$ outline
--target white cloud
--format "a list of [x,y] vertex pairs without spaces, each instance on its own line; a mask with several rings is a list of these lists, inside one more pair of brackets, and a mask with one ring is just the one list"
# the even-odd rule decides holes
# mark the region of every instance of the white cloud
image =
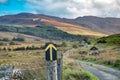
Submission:
[[27,2],[26,6],[32,10],[33,12],[42,13],[50,15],[62,17],[73,18],[80,16],[86,16],[90,15],[95,16],[110,17],[120,17],[120,0],[27,0]]
[[0,3],[6,3],[8,1],[6,0],[0,0]]

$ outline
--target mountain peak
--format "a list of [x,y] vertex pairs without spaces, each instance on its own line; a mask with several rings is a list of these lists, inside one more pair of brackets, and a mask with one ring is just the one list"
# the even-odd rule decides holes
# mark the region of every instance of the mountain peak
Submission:
[[28,17],[32,18],[37,17],[36,14],[30,13],[20,13],[13,16],[15,16],[21,18],[30,18]]
[[92,19],[103,19],[103,18],[95,16],[82,16],[84,17],[79,17],[75,18],[75,20],[84,19],[89,19],[87,20]]

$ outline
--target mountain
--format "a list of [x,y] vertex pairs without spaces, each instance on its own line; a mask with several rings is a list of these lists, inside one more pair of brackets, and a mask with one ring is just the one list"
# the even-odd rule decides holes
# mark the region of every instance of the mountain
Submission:
[[103,18],[92,16],[87,16],[83,17],[79,17],[73,20],[74,23],[80,25],[81,25],[94,31],[96,31],[107,34],[112,35],[110,34],[115,34],[120,33],[120,18]]
[[99,37],[108,35],[113,34],[119,33],[120,29],[120,18],[102,18],[91,16],[79,17],[74,19],[58,18],[60,17],[49,16],[41,14],[24,13],[19,13],[21,14],[11,15],[0,16],[0,24],[18,25],[26,25],[32,27],[36,26],[37,25],[41,25],[54,26],[54,27],[59,29],[63,31],[71,34],[80,35],[95,36]]

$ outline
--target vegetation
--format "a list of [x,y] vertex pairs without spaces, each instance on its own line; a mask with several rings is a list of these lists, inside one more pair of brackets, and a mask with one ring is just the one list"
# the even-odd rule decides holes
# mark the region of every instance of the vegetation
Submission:
[[113,45],[120,45],[120,34],[114,34],[116,35],[112,35],[107,37],[103,37],[96,40],[96,43],[106,44]]
[[75,53],[77,54],[72,54],[70,57],[78,60],[92,62],[99,64],[100,64],[114,68],[119,69],[120,71],[120,55],[119,57],[120,53],[120,47],[116,46],[110,47],[105,46],[104,48],[104,44],[102,48],[100,45],[99,45],[97,45],[98,49],[100,50],[99,54],[95,55],[90,55],[91,51],[89,49],[92,47],[90,46],[86,48],[87,47],[79,48],[78,49]]
[[14,41],[18,41],[22,42],[26,40],[25,39],[21,37],[15,37],[11,40]]
[[66,42],[62,42],[61,46],[63,47],[67,47],[67,43]]
[[44,26],[44,25],[33,27],[28,27],[24,26],[26,27],[22,27],[8,26],[0,25],[0,31],[7,32],[12,32],[21,33],[34,36],[40,37],[48,39],[53,39],[62,40],[60,39],[65,40],[78,40],[86,38],[86,37],[78,35],[69,34],[58,29],[52,26]]
[[12,45],[16,45],[17,43],[12,41],[8,44]]
[[65,74],[65,79],[63,80],[99,80],[99,79],[89,72],[85,70],[73,70],[75,71],[70,71],[66,73]]
[[[2,50],[1,52],[0,50],[0,65],[3,64],[1,65],[6,64],[15,64],[13,65],[17,68],[20,68],[22,70],[23,74],[23,79],[20,80],[35,80],[33,79],[40,80],[45,80],[46,78],[46,66],[45,62],[44,57],[45,56],[44,51],[43,49],[35,50],[33,50],[40,47],[31,46],[27,46],[29,47],[20,47],[14,48],[17,50],[9,49],[10,50],[12,51],[8,51],[8,49],[9,48],[5,48],[5,47],[3,48],[7,51],[6,52]],[[65,64],[63,68],[63,80],[98,80],[97,77],[94,76],[94,75],[83,69],[77,68],[75,64],[74,66],[74,63],[69,63],[71,64]],[[58,53],[62,52],[61,51],[59,48],[58,51],[59,49]],[[64,47],[65,50],[67,50],[66,48],[68,47]],[[61,46],[60,48],[62,48]],[[28,50],[25,50],[26,49]]]
[[93,62],[97,64],[101,64],[104,65],[115,68],[119,70],[120,70],[120,60],[118,59],[114,61],[108,60],[109,61],[102,60],[95,58],[90,58],[84,57],[80,58],[80,57],[75,59],[84,61]]
[[72,47],[74,48],[78,48],[79,47],[75,44],[74,43]]
[[11,40],[7,39],[9,38],[4,38],[0,40],[1,41],[6,41],[6,42]]
[[91,73],[86,70],[82,69],[84,68],[78,67],[79,65],[73,63],[69,63],[65,65],[64,68],[64,73],[63,80],[100,80],[98,78]]
[[[117,35],[113,35],[105,37],[100,38],[96,40],[92,41],[90,45],[86,47],[87,46],[82,46],[78,47],[76,52],[75,53],[77,54],[73,54],[69,57],[83,61],[93,62],[99,64],[107,66],[118,69],[119,71],[120,69],[120,34],[115,34]],[[99,53],[95,55],[93,54],[93,55],[90,53],[95,53],[96,51],[91,50],[93,51],[90,50],[94,45],[97,49],[98,47],[98,51],[97,52],[100,52]]]

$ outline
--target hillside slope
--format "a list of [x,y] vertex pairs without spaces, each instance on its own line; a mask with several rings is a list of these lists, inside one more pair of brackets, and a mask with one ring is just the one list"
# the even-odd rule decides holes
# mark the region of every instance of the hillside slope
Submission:
[[1,16],[0,19],[0,24],[6,24],[21,25],[28,25],[30,26],[41,25],[39,24],[44,25],[51,25],[59,29],[72,34],[83,35],[91,36],[95,36],[102,37],[100,36],[105,36],[107,35],[97,31],[92,31],[92,30],[88,28],[77,24],[69,23],[65,22],[64,19],[56,17],[43,15],[42,14],[38,14],[24,13],[19,13],[21,14],[11,15]]
[[70,34],[56,28],[52,26],[48,26],[42,25],[33,27],[23,26],[18,26],[20,27],[16,26],[10,26],[0,25],[0,31],[2,32],[6,32],[19,33],[28,35],[33,36],[39,37],[44,39],[48,39],[61,40],[61,39],[64,40],[77,40],[87,38],[85,36],[77,35]]
[[84,17],[79,17],[75,19],[74,19],[71,21],[75,24],[81,25],[94,31],[96,31],[107,34],[111,35],[112,34],[116,34],[120,33],[120,18],[103,18],[92,16],[86,16]]
[[28,35],[19,33],[9,32],[0,32],[0,39],[8,38],[6,39],[11,40],[14,38],[20,37],[25,39],[26,42],[32,42],[37,41],[35,42],[39,41],[43,41],[44,39],[39,37]]
[[100,38],[96,40],[98,44],[99,43],[105,43],[109,44],[116,45],[120,46],[120,34],[116,34],[112,35],[105,37]]
[[52,25],[53,25],[57,28],[63,31],[67,32],[71,34],[81,35],[90,36],[97,36],[98,37],[105,36],[107,35],[99,32],[93,31],[89,29],[79,25],[76,25],[68,23],[58,21],[54,20],[52,20],[42,19],[42,20],[45,24]]

